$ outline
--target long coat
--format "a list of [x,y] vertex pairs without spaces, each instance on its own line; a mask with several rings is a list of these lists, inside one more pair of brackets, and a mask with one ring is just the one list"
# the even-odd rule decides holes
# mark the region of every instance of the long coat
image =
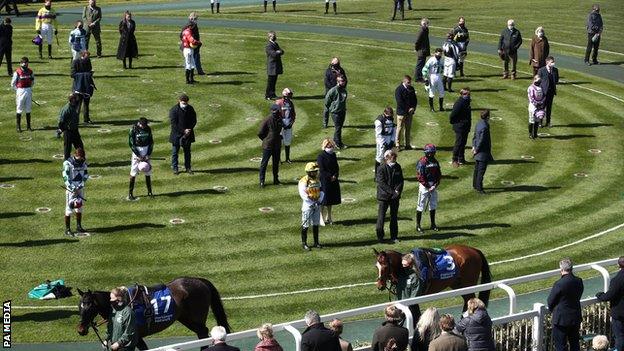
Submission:
[[[278,42],[273,42],[269,41],[267,44],[265,49],[267,58],[267,75],[271,76],[283,74],[283,69],[281,57],[284,53],[279,46]],[[276,53],[279,49],[280,53]]]
[[480,120],[476,125],[473,139],[472,146],[477,152],[474,156],[475,161],[487,162],[494,161],[491,153],[491,140],[489,124],[486,120]]
[[529,54],[529,64],[533,67],[538,67],[536,68],[544,67],[546,64],[545,60],[549,55],[549,43],[547,37],[539,38],[538,36],[534,35],[531,41],[530,49]]
[[135,34],[136,24],[134,20],[130,19],[129,21],[122,20],[119,25],[120,38],[116,58],[122,60],[127,57],[138,58],[138,48],[136,39]]
[[[319,167],[319,179],[321,183],[321,188],[324,193],[324,197],[322,205],[336,205],[341,203],[341,195],[339,177],[339,167],[336,154],[334,153],[329,153],[322,151],[317,158],[317,163]],[[333,181],[331,180],[332,176],[337,178]]]
[[468,351],[495,351],[495,346],[492,334],[492,322],[486,310],[482,309],[476,309],[473,314],[461,319],[456,326],[456,330],[464,335],[468,343]]
[[277,150],[281,149],[281,140],[282,138],[281,133],[283,126],[281,115],[276,115],[271,114],[263,120],[261,124],[257,135],[262,141],[262,148],[265,150]]
[[552,314],[552,324],[562,326],[576,326],[580,325],[582,317],[580,300],[584,290],[583,280],[570,273],[562,276],[559,280],[555,282],[547,300],[548,307]]
[[302,334],[301,347],[302,351],[341,351],[339,339],[331,330],[326,328],[321,322],[308,327]]
[[194,128],[197,122],[195,109],[191,105],[187,105],[186,109],[182,109],[179,104],[177,104],[172,107],[169,114],[169,118],[171,123],[171,129],[169,141],[173,144],[178,144],[180,139],[183,135],[185,129],[191,129],[191,131],[188,142],[195,142]]
[[430,50],[429,31],[428,27],[421,27],[416,37],[415,44],[415,50],[417,54],[417,57],[426,57],[430,56]]
[[394,338],[397,346],[397,350],[401,351],[406,350],[409,343],[409,333],[407,329],[392,322],[387,321],[382,323],[382,326],[378,327],[375,331],[373,335],[372,343],[371,348],[374,351],[384,351],[390,339]]
[[616,276],[611,280],[608,291],[606,292],[601,292],[596,295],[599,301],[609,301],[611,309],[611,317],[620,321],[624,321],[624,269],[620,269]]

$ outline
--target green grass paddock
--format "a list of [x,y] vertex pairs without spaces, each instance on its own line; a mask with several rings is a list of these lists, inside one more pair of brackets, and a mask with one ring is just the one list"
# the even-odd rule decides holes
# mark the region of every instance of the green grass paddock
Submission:
[[[63,236],[63,194],[60,162],[51,156],[62,152],[62,142],[54,138],[52,127],[71,85],[67,50],[51,61],[36,59],[35,46],[25,44],[32,33],[16,30],[14,57],[29,55],[37,79],[33,97],[47,103],[33,109],[34,133],[16,134],[14,128],[14,94],[7,89],[0,97],[5,112],[0,124],[0,183],[16,184],[14,189],[0,189],[3,272],[2,298],[13,299],[13,305],[48,306],[77,304],[77,298],[46,302],[28,301],[26,291],[46,279],[64,278],[71,287],[108,289],[121,284],[166,282],[181,275],[208,277],[225,297],[265,294],[373,281],[376,275],[371,248],[393,248],[404,252],[416,246],[443,246],[457,242],[481,248],[491,262],[523,256],[569,243],[622,223],[623,192],[621,188],[623,146],[622,103],[567,83],[559,86],[549,137],[533,142],[527,138],[526,89],[530,81],[526,73],[517,81],[500,80],[497,57],[473,52],[467,65],[468,78],[456,80],[455,89],[467,85],[473,89],[473,109],[488,108],[501,120],[491,122],[495,163],[489,167],[485,185],[493,194],[482,198],[471,191],[472,166],[453,169],[448,163],[454,135],[448,123],[448,113],[428,113],[425,93],[419,85],[413,140],[418,147],[430,142],[437,143],[444,176],[440,189],[439,232],[416,235],[414,219],[417,188],[415,165],[421,151],[403,152],[398,156],[408,178],[400,210],[399,245],[377,245],[373,228],[377,212],[373,179],[374,151],[373,120],[387,104],[394,106],[393,93],[403,74],[413,74],[412,49],[399,43],[381,43],[370,40],[278,32],[284,51],[285,74],[279,78],[278,87],[292,87],[298,114],[292,152],[295,163],[281,166],[280,177],[287,185],[258,189],[256,157],[260,155],[260,143],[256,136],[259,122],[245,121],[249,117],[264,118],[270,104],[263,99],[265,83],[264,32],[202,28],[202,62],[209,76],[199,77],[200,83],[191,87],[184,84],[182,58],[177,48],[178,28],[141,26],[137,34],[141,56],[133,70],[120,71],[121,63],[112,57],[93,60],[97,90],[91,104],[95,126],[81,129],[91,173],[102,176],[87,183],[84,226],[94,234],[89,238],[71,239]],[[317,158],[321,139],[332,134],[334,129],[321,130],[322,73],[333,54],[340,56],[349,76],[349,103],[344,139],[349,148],[340,153],[342,194],[357,200],[334,208],[334,226],[321,228],[322,251],[302,252],[299,241],[300,202],[295,185],[306,161]],[[301,318],[308,307],[327,313],[387,301],[387,295],[370,286],[251,300],[227,300],[225,306],[234,330],[251,329],[266,321],[281,322]],[[149,118],[155,134],[154,189],[157,198],[126,202],[130,155],[126,134],[133,121],[143,116]],[[198,114],[197,141],[193,146],[194,175],[172,175],[169,168],[168,111],[180,91],[187,91]],[[569,256],[580,263],[622,255],[622,230],[537,258],[492,267],[495,280],[555,268],[560,257]],[[76,311],[14,310],[14,342],[78,341]],[[563,80],[620,97],[624,96],[624,85],[560,68]],[[107,30],[104,54],[114,54],[118,36]],[[175,325],[158,336],[190,334],[182,325]],[[138,177],[135,195],[145,195],[144,178]],[[35,207],[52,207],[50,214],[34,214]],[[219,184],[230,188],[224,195],[211,190]],[[182,226],[168,224],[175,216],[187,220]],[[257,208],[268,205],[276,210],[263,215]],[[445,103],[450,106],[458,94],[448,94]],[[550,281],[527,285],[533,288],[549,286]],[[574,178],[576,172],[587,172],[588,178]],[[506,187],[500,181],[514,181],[516,186]],[[589,154],[591,148],[602,149],[601,154]],[[21,141],[18,136],[32,136],[32,141]],[[534,160],[522,160],[521,155],[534,155]],[[111,129],[108,134],[97,133],[100,128]],[[437,127],[426,126],[426,122],[438,122]],[[219,145],[209,141],[216,138],[223,140]]]

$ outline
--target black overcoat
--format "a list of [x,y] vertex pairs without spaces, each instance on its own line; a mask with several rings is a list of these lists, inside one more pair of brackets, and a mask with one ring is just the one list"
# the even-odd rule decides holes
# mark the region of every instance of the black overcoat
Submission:
[[194,128],[197,122],[195,109],[191,105],[187,105],[186,109],[182,109],[179,104],[177,104],[171,108],[169,115],[171,125],[171,129],[169,141],[173,144],[178,144],[180,139],[183,135],[185,129],[192,129],[188,141],[191,142],[195,142]]
[[[339,177],[339,167],[336,154],[334,153],[329,153],[322,151],[317,158],[317,163],[319,167],[319,179],[321,183],[321,188],[324,193],[324,197],[322,205],[336,205],[341,203],[341,195]],[[333,181],[331,180],[332,176],[337,178]]]
[[[269,41],[267,44],[265,49],[267,58],[267,75],[271,76],[274,75],[279,75],[283,73],[283,69],[281,55],[282,57],[283,53],[277,42],[273,42]],[[281,52],[277,53],[278,49]]]
[[116,57],[121,60],[128,57],[138,58],[138,48],[135,33],[136,26],[135,21],[131,19],[128,25],[128,22],[124,20],[120,21],[119,28],[120,38]]

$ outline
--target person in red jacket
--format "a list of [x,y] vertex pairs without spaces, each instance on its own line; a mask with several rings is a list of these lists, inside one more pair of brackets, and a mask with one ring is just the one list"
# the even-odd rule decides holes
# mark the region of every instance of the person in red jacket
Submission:
[[181,38],[182,42],[182,50],[184,58],[185,69],[186,83],[188,84],[192,84],[195,82],[194,77],[195,64],[194,55],[194,50],[202,43],[193,37],[193,27],[197,25],[195,22],[190,22],[184,30],[183,30]]
[[32,87],[34,83],[34,78],[33,71],[28,66],[30,60],[26,57],[22,57],[19,68],[14,72],[11,83],[11,87],[16,91],[16,128],[17,132],[22,132],[21,125],[21,120],[22,112],[26,112],[27,130],[32,132],[31,125],[32,95]]

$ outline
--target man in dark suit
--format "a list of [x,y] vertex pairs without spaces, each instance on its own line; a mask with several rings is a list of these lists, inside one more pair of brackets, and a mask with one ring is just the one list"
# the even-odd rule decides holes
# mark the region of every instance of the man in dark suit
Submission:
[[319,314],[313,310],[309,310],[305,315],[305,320],[307,327],[302,334],[301,347],[301,351],[341,351],[339,337],[331,330],[325,327],[323,323],[321,323]]
[[388,207],[390,208],[390,233],[392,242],[398,243],[398,213],[399,203],[404,184],[404,178],[400,164],[397,161],[397,153],[392,149],[385,151],[384,156],[385,163],[379,166],[376,174],[378,209],[378,215],[376,225],[376,233],[378,241],[382,243],[384,236],[384,225],[385,217]]
[[579,334],[581,319],[581,309],[580,300],[582,296],[584,288],[582,279],[575,276],[572,271],[573,265],[571,259],[565,258],[559,264],[561,274],[561,278],[555,283],[548,297],[547,302],[548,308],[552,313],[553,335],[555,351],[567,351],[569,346],[569,351],[580,351]]
[[206,350],[211,351],[240,351],[240,349],[226,344],[225,340],[226,340],[227,333],[224,327],[220,326],[216,326],[211,329],[210,335],[213,340],[213,346],[211,346]]
[[171,124],[170,141],[172,145],[172,153],[171,166],[175,175],[179,174],[178,165],[178,154],[180,147],[183,147],[185,171],[189,174],[193,174],[191,166],[191,144],[195,141],[194,128],[197,122],[196,113],[193,107],[188,104],[189,98],[186,94],[182,94],[178,99],[178,103],[172,107],[169,113],[169,117]]
[[494,160],[491,153],[491,142],[489,122],[490,111],[486,109],[481,114],[481,120],[477,123],[472,143],[472,151],[475,162],[475,167],[473,177],[473,188],[480,194],[485,194],[483,187],[483,179],[489,162]]
[[6,58],[7,70],[9,76],[13,76],[12,63],[12,40],[13,28],[11,24],[11,17],[5,17],[3,21],[0,25],[0,66],[4,58]]
[[415,49],[417,57],[417,62],[415,70],[415,77],[417,82],[424,82],[422,71],[426,61],[430,54],[429,29],[428,30],[429,21],[426,17],[421,20],[421,26],[416,38],[415,45]]
[[516,78],[517,52],[522,43],[522,39],[520,31],[515,28],[515,23],[513,19],[509,19],[507,22],[507,28],[502,31],[500,36],[498,48],[498,52],[504,62],[504,68],[503,79],[509,78],[509,63],[511,59],[512,65],[511,78],[512,80]]
[[455,133],[455,143],[453,150],[452,163],[453,167],[457,167],[461,164],[465,163],[465,157],[464,150],[471,127],[471,120],[470,89],[466,87],[460,90],[460,96],[454,105],[449,117],[449,121]]
[[[597,3],[592,6],[592,12],[588,16],[586,23],[587,41],[587,46],[584,61],[589,67],[593,64],[597,65],[599,63],[597,59],[601,36],[603,29],[603,24],[602,17],[600,14],[600,7]],[[593,50],[592,58],[592,62],[589,61],[592,50]]]
[[599,301],[609,301],[611,309],[611,325],[612,335],[615,339],[615,344],[614,346],[616,350],[624,350],[624,256],[619,256],[618,263],[620,270],[611,281],[607,292],[599,292],[596,296]]
[[[398,150],[400,150],[403,144],[406,151],[412,149],[411,140],[411,129],[413,117],[417,103],[417,99],[415,90],[411,82],[411,78],[409,75],[405,75],[402,82],[395,90],[395,98],[397,106],[396,108],[397,118],[397,124],[395,144]],[[402,143],[403,135],[404,133],[404,143]]]
[[262,141],[262,159],[260,164],[259,179],[259,184],[262,189],[265,185],[265,175],[267,166],[270,158],[272,158],[273,184],[278,186],[280,183],[278,174],[279,170],[281,147],[281,133],[283,126],[281,111],[281,107],[276,104],[272,104],[270,111],[270,115],[263,120],[259,129],[258,136]]
[[278,75],[283,74],[283,69],[281,57],[284,53],[276,41],[277,37],[275,31],[270,31],[268,34],[268,42],[265,49],[267,58],[267,85],[265,94],[265,98],[268,100],[278,98],[275,92]]
[[546,59],[546,66],[539,69],[537,73],[541,80],[541,87],[542,91],[545,96],[546,118],[546,124],[549,128],[551,125],[551,118],[552,106],[554,98],[556,94],[556,85],[558,84],[559,78],[558,70],[555,66],[555,58],[549,55]]

